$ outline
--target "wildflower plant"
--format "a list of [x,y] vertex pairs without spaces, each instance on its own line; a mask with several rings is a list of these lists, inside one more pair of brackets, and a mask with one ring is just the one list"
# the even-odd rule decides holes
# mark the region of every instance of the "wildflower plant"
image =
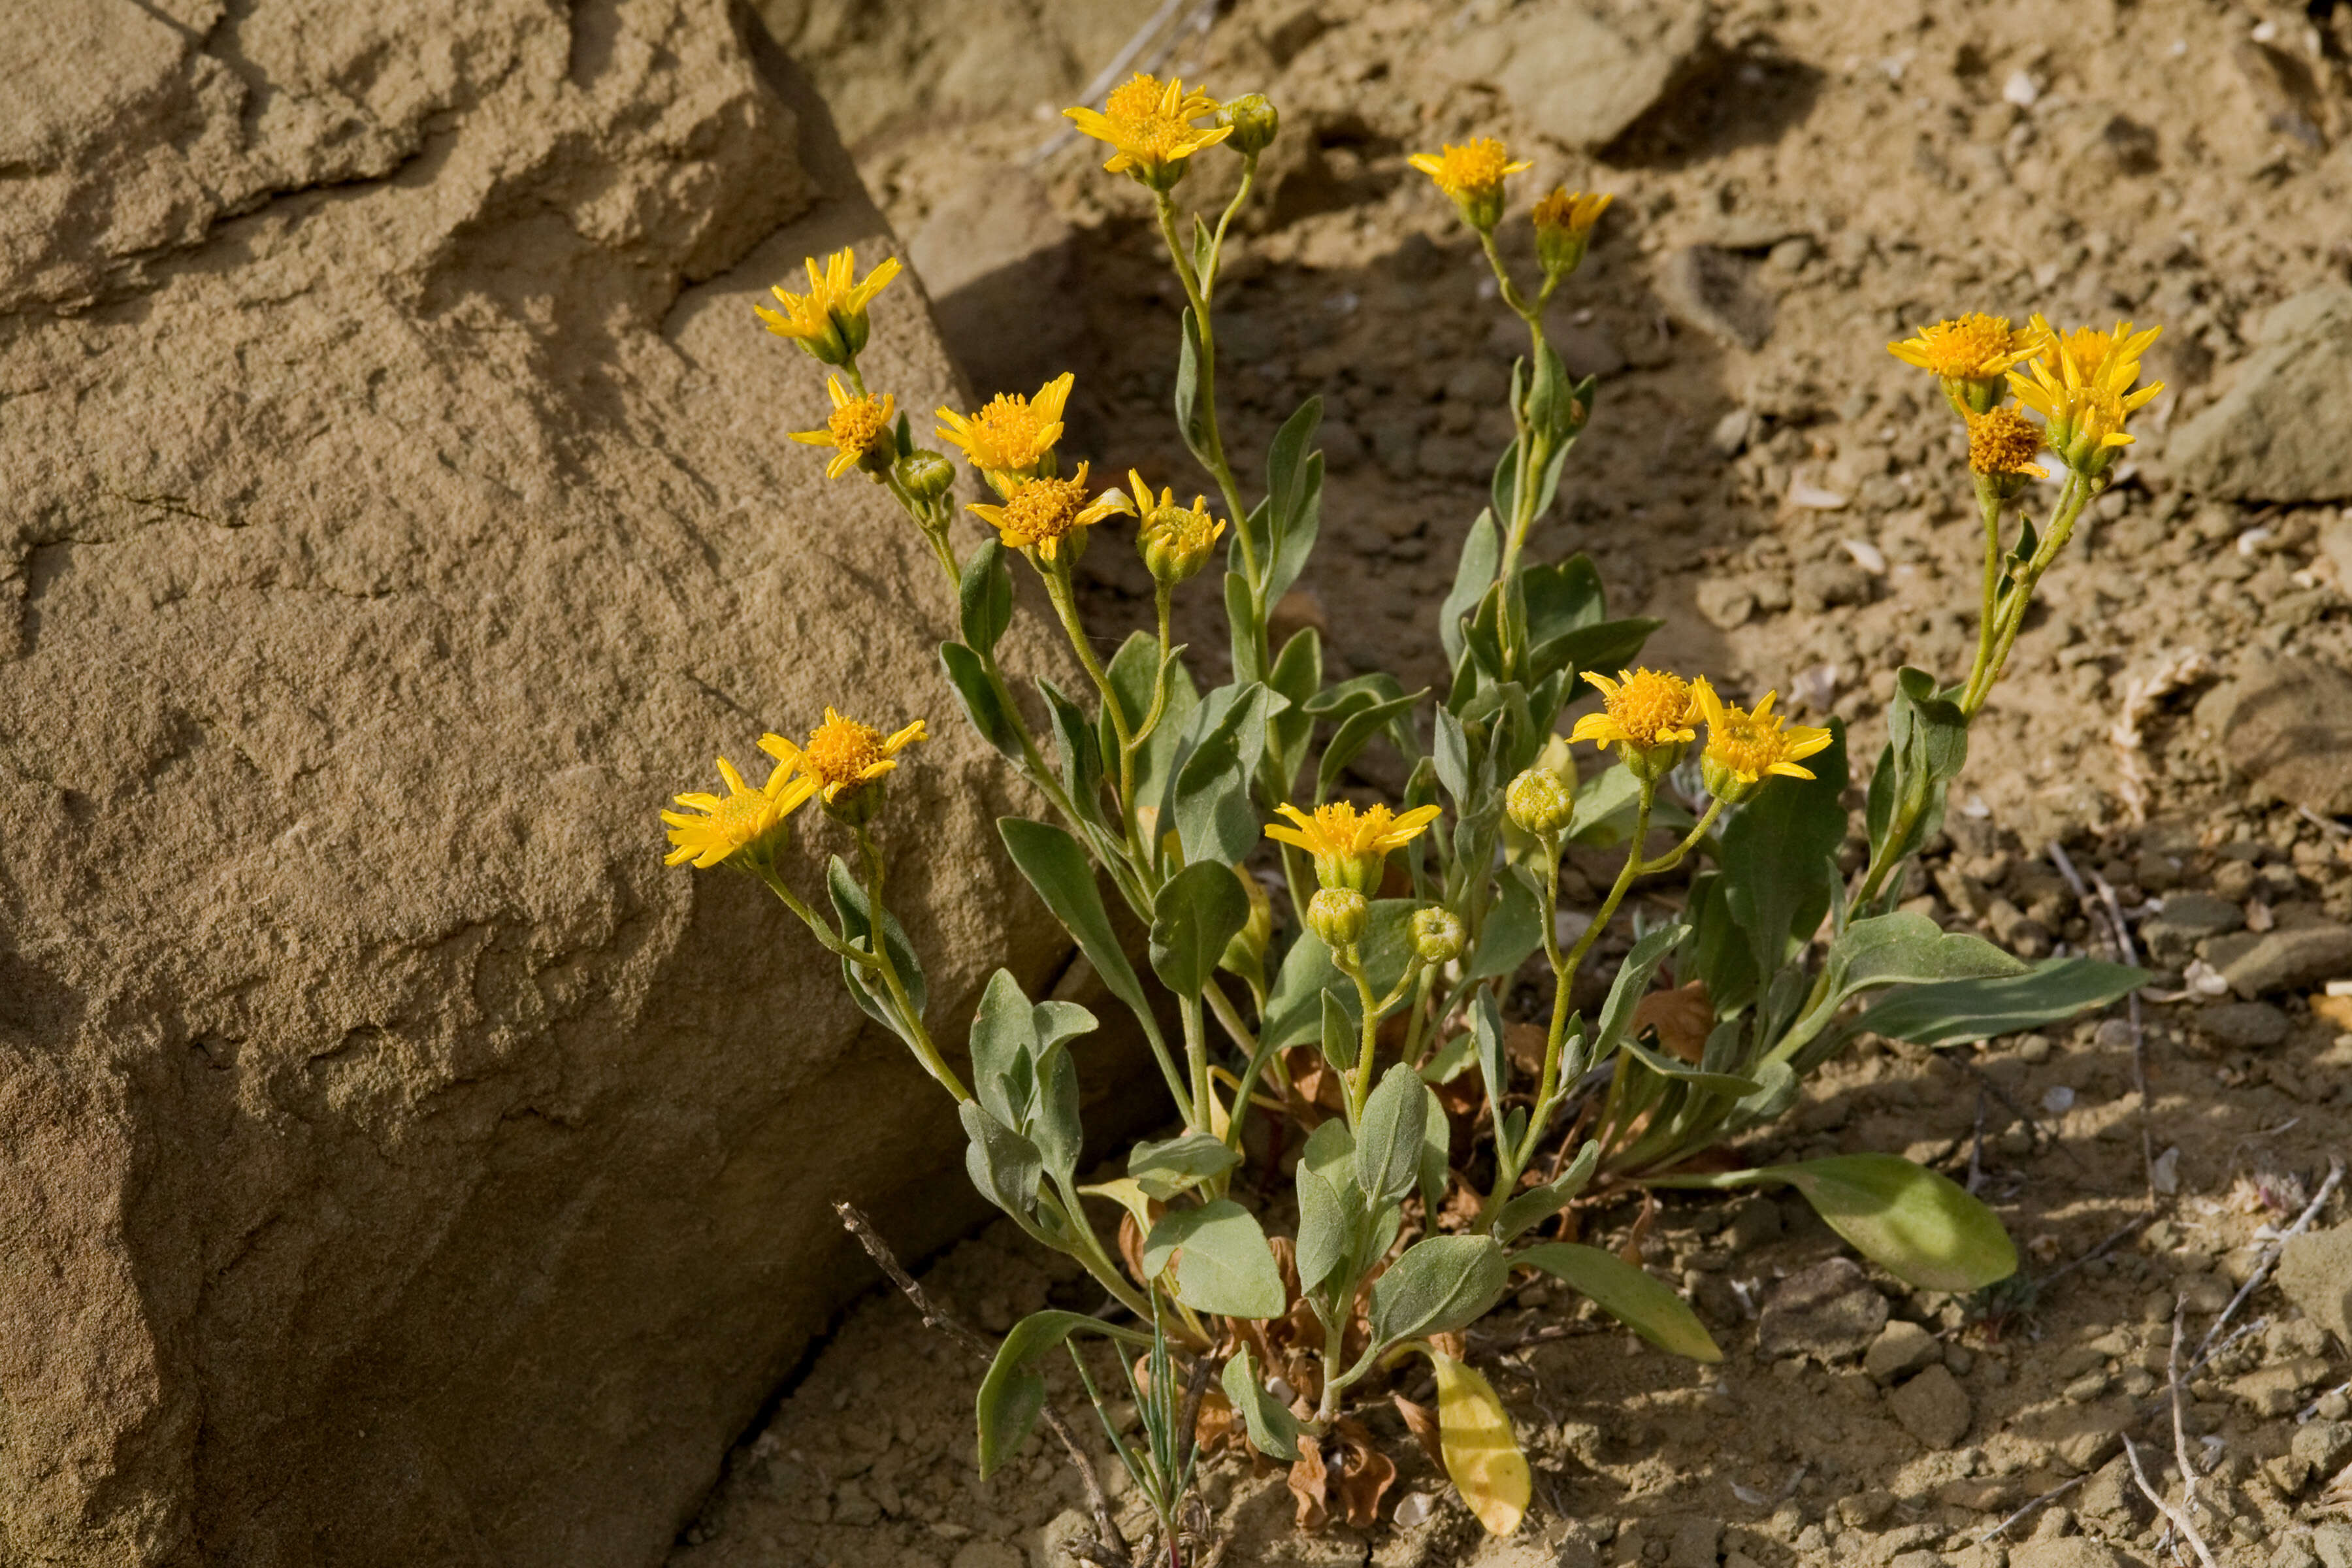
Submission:
[[[1146,194],[1185,299],[1171,388],[1176,422],[1216,499],[1129,471],[1122,491],[1060,451],[1070,376],[965,413],[940,409],[938,432],[992,499],[968,506],[990,537],[959,546],[949,458],[924,447],[857,365],[888,261],[858,281],[848,252],[808,265],[811,292],[762,317],[830,370],[826,471],[884,486],[930,545],[944,575],[942,666],[967,719],[1035,792],[1046,816],[1000,820],[1008,855],[1141,1030],[1167,1089],[1176,1131],[1130,1150],[1119,1177],[1083,1185],[1076,1052],[1098,1020],[1069,1002],[1033,1001],[1002,968],[987,985],[957,1068],[928,1032],[922,965],[887,906],[879,847],[890,781],[924,723],[885,731],[830,710],[804,742],[764,737],[776,768],[758,789],[721,760],[728,795],[684,795],[667,814],[672,863],[731,867],[762,879],[837,959],[856,1004],[899,1036],[959,1108],[972,1184],[1038,1244],[1075,1258],[1117,1304],[1104,1314],[1042,1311],[1015,1325],[978,1393],[979,1464],[989,1473],[1019,1447],[1044,1402],[1040,1360],[1080,1334],[1146,1352],[1147,1442],[1120,1451],[1172,1542],[1192,1448],[1168,1423],[1179,1358],[1223,1368],[1198,1420],[1292,1468],[1303,1521],[1377,1500],[1382,1460],[1348,1412],[1401,1361],[1424,1355],[1439,1376],[1438,1447],[1471,1508],[1491,1531],[1512,1530],[1528,1504],[1528,1472],[1496,1392],[1464,1361],[1464,1333],[1528,1272],[1563,1279],[1658,1347],[1705,1362],[1720,1351],[1676,1293],[1615,1253],[1570,1240],[1578,1204],[1662,1187],[1793,1186],[1859,1251],[1916,1287],[1974,1290],[2011,1273],[2016,1254],[1994,1215],[1942,1175],[1887,1153],[1749,1166],[1724,1145],[1776,1121],[1811,1072],[1864,1031],[1934,1047],[2057,1021],[2122,995],[2139,972],[2074,957],[2032,965],[1897,905],[1904,868],[1931,837],[2032,596],[2128,437],[2147,331],[2059,331],[1978,315],[1936,324],[1891,350],[1939,380],[1966,431],[1986,544],[1978,650],[1963,679],[1902,668],[1859,826],[1868,861],[1852,879],[1838,871],[1850,768],[1844,729],[1790,723],[1770,692],[1743,707],[1711,682],[1640,665],[1654,620],[1611,616],[1591,558],[1530,559],[1530,531],[1549,507],[1595,398],[1545,339],[1544,306],[1581,266],[1610,197],[1558,190],[1532,207],[1538,279],[1523,286],[1496,240],[1517,163],[1492,139],[1412,159],[1454,204],[1529,339],[1507,392],[1513,430],[1435,619],[1451,675],[1444,691],[1409,691],[1387,672],[1328,682],[1316,629],[1273,643],[1269,610],[1300,577],[1320,526],[1319,397],[1273,433],[1253,501],[1217,412],[1216,295],[1227,234],[1279,124],[1275,108],[1140,76],[1072,118]],[[1082,624],[1072,563],[1128,524],[1156,585],[1156,633],[1136,632],[1106,661]],[[1016,694],[995,653],[1013,618],[1014,558],[1038,577],[1086,682]],[[1230,623],[1231,679],[1202,690],[1169,634],[1171,595],[1212,574]],[[1680,911],[1635,928],[1594,1016],[1575,1006],[1575,983],[1643,879],[1687,869]],[[824,915],[789,884],[777,853],[812,801],[855,853],[830,860]],[[1560,864],[1570,847],[1622,853],[1597,909],[1562,908]],[[1213,222],[1176,200],[1193,158],[1238,157],[1239,188]],[[1375,744],[1398,752],[1406,783],[1393,803],[1339,796],[1349,766]],[[2045,447],[2064,472],[2046,519],[2008,524]],[[1506,1012],[1543,1020],[1538,1062],[1506,1049]],[[1149,930],[1145,965],[1120,945],[1106,895]],[[1249,1155],[1296,1168],[1270,1186],[1245,1176]],[[1567,706],[1589,695],[1601,705],[1558,733]],[[1675,1027],[1644,998],[1671,984]]]

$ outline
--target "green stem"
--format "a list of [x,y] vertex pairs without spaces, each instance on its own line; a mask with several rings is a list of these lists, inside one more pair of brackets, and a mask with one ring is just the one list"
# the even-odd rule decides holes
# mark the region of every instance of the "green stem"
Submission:
[[847,943],[784,883],[780,874],[771,867],[762,867],[756,873],[765,886],[798,917],[828,952],[862,969],[871,969],[875,963],[873,956]]
[[1966,689],[1972,691],[1989,666],[1996,636],[2001,551],[2000,523],[2003,501],[1990,476],[1978,475],[1975,481],[1984,533],[1982,584],[1979,645]]
[[1187,1131],[1212,1132],[1214,1105],[1209,1073],[1209,1058],[1202,1021],[1202,997],[1178,997],[1178,1003],[1189,1070],[1192,1105],[1187,1119]]
[[1213,977],[1204,994],[1211,1011],[1244,1056],[1245,1065],[1238,1081],[1224,1138],[1227,1145],[1238,1151],[1242,1147],[1243,1124],[1248,1113],[1251,1095],[1272,1054],[1243,1021],[1236,1007]]
[[2064,547],[2097,486],[2071,472],[2057,500],[2037,551],[2015,580],[2002,607],[2000,632],[1989,662],[1963,696],[1959,706],[1971,719],[1988,699],[2002,675],[2039,582]]
[[1217,274],[1221,268],[1223,244],[1232,220],[1246,203],[1253,191],[1259,156],[1253,153],[1244,157],[1243,178],[1236,194],[1223,214],[1214,231],[1211,247],[1207,274],[1199,279],[1200,290],[1204,300],[1213,300]]
[[856,838],[867,871],[867,912],[874,967],[878,971],[894,1006],[907,1028],[909,1040],[921,1064],[961,1103],[972,1098],[938,1050],[900,980],[884,938],[885,909],[882,900],[885,865],[872,836],[862,826],[856,829]]
[[1070,580],[1068,560],[1065,556],[1049,563],[1042,573],[1050,599],[1068,639],[1101,698],[1105,710],[1109,714],[1118,744],[1120,773],[1118,797],[1121,827],[1132,864],[1146,864],[1133,796],[1133,732],[1107,672],[1091,646],[1078,616]]
[[[1172,199],[1165,193],[1154,194],[1159,225],[1173,266],[1193,313],[1201,347],[1197,369],[1198,410],[1205,452],[1196,454],[1218,484],[1238,537],[1245,570],[1254,595],[1259,592],[1265,580],[1245,523],[1246,510],[1223,443],[1215,407],[1213,330],[1205,296],[1184,253],[1176,226],[1176,211]],[[1263,609],[1261,605],[1259,637],[1263,643]]]

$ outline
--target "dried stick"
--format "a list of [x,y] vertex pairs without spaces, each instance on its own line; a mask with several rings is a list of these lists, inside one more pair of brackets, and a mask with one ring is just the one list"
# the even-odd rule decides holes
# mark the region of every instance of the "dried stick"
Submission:
[[[2135,1481],[2140,1490],[2166,1518],[2173,1529],[2188,1541],[2206,1568],[2218,1568],[2217,1563],[2209,1548],[2184,1510],[2176,1509],[2165,1501],[2159,1492],[2150,1485],[2141,1463],[2138,1449],[2126,1434],[2123,1440]],[[2193,1488],[2193,1479],[2186,1484]]]
[[1978,1544],[1988,1543],[2003,1534],[2009,1528],[2032,1512],[2085,1483],[2094,1472],[2085,1472],[2028,1501],[1978,1539]]
[[[2182,1473],[2184,1492],[2182,1509],[2185,1519],[2193,1521],[2198,1505],[2196,1486],[2197,1472],[2189,1454],[2183,1414],[2183,1376],[2180,1363],[2180,1344],[2185,1331],[2186,1296],[2177,1296],[2172,1335],[2168,1359],[2168,1376],[2176,1458]],[[2203,1542],[2190,1531],[2184,1531],[2204,1561],[2210,1564],[2212,1561]]]
[[[2102,920],[2121,961],[2127,964],[2137,965],[2137,952],[2112,887],[2095,873],[2091,879],[2097,889],[2097,901],[2060,843],[2052,841],[2046,852],[2086,912]],[[2153,1212],[2159,1205],[2155,1175],[2150,1100],[2146,1067],[2145,1044],[2137,990],[2133,991],[2126,999],[2135,1088],[2138,1098],[2138,1117],[2147,1206]]]
[[2345,1173],[2343,1160],[2331,1157],[2329,1173],[2316,1194],[2291,1228],[2274,1239],[2252,1274],[2214,1321],[2199,1345],[2198,1364],[2203,1364],[2206,1352],[2241,1305],[2262,1285],[2279,1260],[2286,1246],[2307,1229],[2326,1202],[2341,1184]]
[[[926,1326],[938,1330],[983,1362],[992,1363],[997,1352],[984,1338],[939,1308],[904,1268],[865,1215],[850,1203],[838,1201],[834,1206],[837,1216],[874,1261],[917,1310]],[[1070,1461],[1079,1473],[1098,1533],[1098,1542],[1115,1556],[1093,1560],[1113,1563],[1122,1568],[1131,1562],[1131,1550],[1118,1527],[1089,1458],[1074,1434],[1049,1401],[1043,1405],[1042,1418],[1065,1447]]]

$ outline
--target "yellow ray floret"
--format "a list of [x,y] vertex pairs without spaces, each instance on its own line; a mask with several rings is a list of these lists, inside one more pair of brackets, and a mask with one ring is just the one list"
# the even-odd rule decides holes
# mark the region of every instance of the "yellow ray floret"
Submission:
[[2118,322],[2112,332],[2084,329],[2052,338],[2047,347],[2021,372],[2011,370],[2007,380],[2021,404],[2044,416],[2046,443],[2071,468],[2094,477],[2103,472],[2116,450],[2135,439],[2125,428],[2128,416],[2165,390],[2161,382],[2133,391],[2140,369],[2137,355],[2155,341],[2161,328],[2135,331],[2131,322]]
[[1480,138],[1462,145],[1444,145],[1440,153],[1416,153],[1408,160],[1413,168],[1430,176],[1444,193],[1460,202],[1498,197],[1506,176],[1533,167],[1528,160],[1511,161],[1504,142],[1493,138]]
[[1310,815],[1286,803],[1276,808],[1290,823],[1270,825],[1265,831],[1268,838],[1303,849],[1313,858],[1318,883],[1325,888],[1344,888],[1368,893],[1376,889],[1378,877],[1389,851],[1411,842],[1442,814],[1433,804],[1392,816],[1386,805],[1375,805],[1360,814],[1351,803],[1341,801],[1320,805]]
[[972,504],[969,509],[996,528],[1006,548],[1024,549],[1034,546],[1045,561],[1056,560],[1064,540],[1109,515],[1129,513],[1134,510],[1128,498],[1114,489],[1089,501],[1087,498],[1087,464],[1082,462],[1073,479],[1036,478],[1019,482],[1002,505]]
[[2043,432],[2010,405],[2002,405],[1983,415],[1968,412],[1969,461],[1972,472],[1991,477],[2021,475],[2040,479],[2047,477],[2047,470],[2032,460],[2042,447]]
[[875,728],[844,717],[828,705],[822,723],[812,732],[805,745],[798,745],[778,733],[767,733],[759,743],[761,750],[778,760],[781,769],[796,771],[806,793],[819,793],[828,805],[837,800],[843,793],[882,777],[897,768],[897,753],[910,743],[928,739],[925,721],[918,720],[887,737]]
[[944,406],[936,411],[942,423],[936,432],[942,439],[962,449],[972,465],[999,479],[1034,476],[1064,432],[1063,414],[1075,380],[1071,373],[1066,373],[1043,385],[1033,398],[1000,393],[976,413],[963,416]]
[[762,788],[751,789],[727,758],[719,757],[716,766],[730,792],[724,796],[705,793],[682,794],[674,798],[686,811],[664,810],[660,815],[671,846],[665,863],[672,867],[690,861],[699,869],[721,864],[740,851],[759,845],[783,826],[790,815],[809,798],[816,787],[805,780],[793,778],[790,766],[776,767]]
[[1115,153],[1103,167],[1113,173],[1130,173],[1156,187],[1175,183],[1164,176],[1194,153],[1225,140],[1234,132],[1231,125],[1200,129],[1190,122],[1219,109],[1216,100],[1198,91],[1186,93],[1181,80],[1172,78],[1165,83],[1140,72],[1108,96],[1102,112],[1082,105],[1063,110],[1084,134],[1109,144]]
[[1139,546],[1156,580],[1176,582],[1191,577],[1204,563],[1228,523],[1214,518],[1207,508],[1205,495],[1197,494],[1190,509],[1177,504],[1171,489],[1161,489],[1155,502],[1151,489],[1138,470],[1129,470],[1130,496],[1135,513],[1139,518]]
[[889,394],[851,398],[835,377],[827,377],[827,390],[835,408],[824,429],[789,433],[793,441],[836,448],[836,456],[829,461],[825,472],[828,479],[837,478],[855,468],[870,453],[885,447],[896,450],[889,434],[895,402]]
[[780,285],[771,290],[783,309],[780,311],[755,305],[753,309],[772,333],[793,340],[825,363],[839,363],[863,350],[867,337],[866,306],[899,273],[901,264],[894,258],[887,258],[860,280],[855,279],[855,252],[846,247],[826,258],[822,269],[814,257],[803,260],[811,286],[805,295],[793,295]]
[[[1700,678],[1692,684],[1693,703],[1708,728],[1704,761],[1711,773],[1717,771],[1749,787],[1772,775],[1811,779],[1816,775],[1797,763],[1829,746],[1834,737],[1828,729],[1787,725],[1783,717],[1772,711],[1778,693],[1768,693],[1752,712],[1722,702],[1706,678]],[[1709,788],[1718,795],[1726,793],[1710,783]]]
[[1561,186],[1538,200],[1532,214],[1532,222],[1537,230],[1555,229],[1575,234],[1588,234],[1614,199],[1613,194],[1572,192]]
[[1946,380],[1981,381],[1996,378],[2042,350],[2053,336],[2038,316],[2024,328],[2012,328],[2006,318],[1969,313],[1920,329],[1909,339],[1887,344],[1889,352],[1905,362]]
[[1602,747],[1622,743],[1643,750],[1687,742],[1696,738],[1692,685],[1672,673],[1643,669],[1621,672],[1616,680],[1588,670],[1583,679],[1603,693],[1604,710],[1580,718],[1570,737],[1571,742],[1590,742]]

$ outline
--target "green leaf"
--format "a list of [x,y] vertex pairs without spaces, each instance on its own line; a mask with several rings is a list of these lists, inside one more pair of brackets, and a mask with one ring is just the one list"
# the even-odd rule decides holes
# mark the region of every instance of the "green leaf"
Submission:
[[1303,1290],[1313,1293],[1345,1262],[1349,1247],[1352,1228],[1339,1188],[1303,1160],[1296,1172],[1299,1214],[1295,1256]]
[[1720,861],[1727,910],[1748,936],[1759,975],[1777,973],[1794,949],[1811,938],[1828,910],[1832,885],[1838,878],[1834,857],[1847,829],[1847,815],[1840,798],[1848,780],[1843,722],[1832,720],[1832,742],[1804,764],[1816,775],[1811,780],[1775,778],[1723,829]]
[[1675,924],[1654,929],[1639,939],[1622,963],[1600,1017],[1591,1060],[1596,1064],[1606,1061],[1620,1043],[1627,1038],[1634,1011],[1657,971],[1690,934],[1690,927]]
[[1036,683],[1048,706],[1064,783],[1074,804],[1095,826],[1108,829],[1111,823],[1103,811],[1104,765],[1096,737],[1096,725],[1078,706],[1050,681],[1040,677]]
[[1480,602],[1492,584],[1500,561],[1500,541],[1493,512],[1482,512],[1465,535],[1454,584],[1439,608],[1440,639],[1450,667],[1461,665],[1465,644],[1462,621]]
[[1161,1142],[1138,1142],[1128,1155],[1128,1175],[1146,1195],[1165,1202],[1237,1166],[1241,1155],[1210,1132],[1189,1132]]
[[961,1102],[958,1111],[968,1136],[966,1171],[974,1187],[1007,1214],[1024,1220],[1034,1217],[1037,1205],[1037,1187],[1044,1172],[1043,1157],[1034,1142],[993,1116],[975,1100]]
[[1075,1061],[1067,1050],[1052,1050],[1042,1058],[1037,1068],[1037,1087],[1029,1132],[1048,1171],[1066,1183],[1073,1179],[1084,1145],[1080,1090]]
[[1051,825],[1010,816],[998,819],[999,833],[1016,866],[1074,939],[1110,991],[1132,1009],[1150,1040],[1161,1040],[1157,1019],[1151,1014],[1139,979],[1118,942],[1096,883],[1092,867],[1070,834]]
[[2029,973],[2028,964],[1980,938],[1959,932],[1946,932],[1925,914],[1899,912],[1855,921],[1831,946],[1826,963],[1835,993],[1840,998],[1881,986],[2021,975]]
[[1708,1071],[1662,1054],[1634,1038],[1627,1037],[1620,1048],[1636,1058],[1645,1069],[1660,1078],[1688,1084],[1692,1089],[1740,1100],[1757,1092],[1761,1086],[1756,1079],[1741,1075]]
[[1228,570],[1223,583],[1223,601],[1228,621],[1231,660],[1236,685],[1245,685],[1265,680],[1266,673],[1262,662],[1256,634],[1258,602],[1244,572]]
[[1417,1185],[1426,1209],[1434,1214],[1451,1184],[1450,1150],[1451,1126],[1443,1104],[1422,1078],[1424,1100],[1423,1133],[1417,1168]]
[[1178,1299],[1198,1312],[1260,1320],[1281,1316],[1288,1301],[1276,1263],[1256,1218],[1231,1199],[1219,1199],[1196,1207],[1170,1210],[1153,1228],[1144,1247],[1143,1264],[1147,1274],[1156,1277],[1173,1261]]
[[1181,314],[1180,356],[1174,382],[1174,413],[1179,432],[1192,453],[1206,461],[1206,425],[1200,409],[1200,364],[1202,358],[1200,326],[1189,306]]
[[1268,721],[1283,700],[1260,683],[1239,688],[1223,687],[1205,699],[1188,727],[1200,732],[1181,754],[1171,783],[1172,824],[1163,817],[1161,827],[1175,826],[1187,862],[1213,859],[1234,865],[1247,858],[1261,836],[1261,825],[1250,794],[1250,781],[1263,757]]
[[1325,1060],[1343,1074],[1352,1070],[1360,1048],[1359,1024],[1353,1020],[1335,992],[1327,991],[1321,994],[1320,1048]]
[[1418,1175],[1429,1092],[1409,1064],[1392,1063],[1370,1095],[1357,1126],[1353,1167],[1356,1183],[1375,1207],[1395,1203],[1414,1188]]
[[1281,759],[1287,771],[1282,781],[1284,795],[1294,795],[1297,768],[1304,759],[1317,717],[1309,709],[1321,689],[1323,665],[1319,632],[1308,626],[1293,634],[1277,655],[1267,684],[1290,705],[1272,721],[1268,747]]
[[[827,876],[828,891],[845,940],[862,951],[872,952],[872,934],[866,894],[839,856],[830,858]],[[927,1010],[928,995],[923,972],[915,952],[895,917],[885,908],[881,914],[884,947],[919,1018]],[[845,959],[841,962],[845,983],[853,999],[868,1016],[887,1026],[913,1046],[914,1038],[898,1020],[894,1005],[878,975],[868,982],[866,972]]]
[[959,588],[960,626],[964,643],[979,653],[993,649],[1010,624],[1013,608],[1012,584],[1003,546],[997,539],[986,540],[965,563]]
[[[1160,804],[1184,730],[1199,702],[1198,691],[1181,658],[1168,668],[1169,693],[1160,720],[1136,755],[1136,800],[1142,805]],[[1120,710],[1132,730],[1139,727],[1150,712],[1160,668],[1157,638],[1141,632],[1130,633],[1107,669]],[[1098,716],[1097,741],[1103,757],[1117,758],[1118,745],[1116,728],[1107,711]]]
[[1303,569],[1319,530],[1319,500],[1324,467],[1321,453],[1309,451],[1322,416],[1322,398],[1311,395],[1279,429],[1269,447],[1267,508],[1271,552],[1266,559],[1265,597],[1270,604],[1286,591]]
[[1321,1026],[1322,998],[1328,987],[1340,978],[1328,947],[1309,931],[1301,931],[1286,954],[1268,996],[1259,1034],[1261,1049],[1278,1050],[1318,1038]]
[[[1629,841],[1638,813],[1640,782],[1623,765],[1613,765],[1578,784],[1575,792],[1573,815],[1566,841],[1591,847],[1610,849]],[[1651,827],[1682,832],[1694,825],[1695,818],[1663,795],[1654,802],[1651,817]]]
[[1978,1289],[2009,1277],[2018,1268],[2015,1247],[1996,1215],[1950,1180],[1896,1155],[1862,1154],[1832,1157],[1767,1169],[1757,1175],[1785,1181],[1798,1189],[1831,1227],[1865,1256],[1913,1287],[1958,1292]]
[[1500,1107],[1506,1102],[1511,1083],[1506,1037],[1496,991],[1491,986],[1480,985],[1474,995],[1469,1011],[1482,1077],[1490,1106]]
[[1327,797],[1345,769],[1358,757],[1370,742],[1413,710],[1429,693],[1424,689],[1360,708],[1344,719],[1325,748],[1318,766],[1316,798],[1318,804]]
[[1570,1243],[1549,1243],[1531,1247],[1513,1257],[1511,1262],[1530,1267],[1568,1282],[1646,1341],[1663,1350],[1706,1363],[1720,1363],[1723,1353],[1685,1300],[1671,1289],[1643,1270],[1602,1249]]
[[1304,1164],[1335,1184],[1348,1184],[1351,1179],[1354,1145],[1353,1136],[1343,1121],[1333,1120],[1320,1123],[1309,1136],[1301,1156]]
[[1222,1375],[1223,1390],[1236,1411],[1242,1415],[1254,1447],[1268,1457],[1294,1462],[1298,1457],[1296,1440],[1299,1427],[1297,1419],[1287,1406],[1268,1393],[1254,1363],[1248,1344],[1244,1342],[1226,1363]]
[[1556,1180],[1518,1193],[1507,1201],[1498,1214],[1496,1226],[1498,1240],[1507,1243],[1564,1209],[1588,1184],[1598,1165],[1601,1151],[1598,1142],[1588,1140],[1569,1167]]
[[1500,893],[1465,969],[1465,981],[1509,976],[1542,944],[1542,918],[1538,897],[1526,871],[1509,867],[1500,879]]
[[1033,1314],[1019,1321],[1002,1344],[980,1386],[976,1401],[980,1469],[984,1479],[1019,1450],[1044,1408],[1045,1384],[1034,1369],[1036,1362],[1076,1332],[1098,1333],[1130,1344],[1150,1345],[1150,1336],[1076,1312],[1051,1310]]
[[1406,1249],[1371,1286],[1368,1313],[1376,1347],[1387,1347],[1400,1341],[1465,1329],[1492,1308],[1507,1284],[1507,1265],[1501,1247],[1491,1237],[1457,1235],[1425,1237]]
[[1665,623],[1651,617],[1632,617],[1574,629],[1536,645],[1529,657],[1529,679],[1538,681],[1556,671],[1570,673],[1590,668],[1611,670],[1632,664],[1651,634]]
[[1945,982],[1909,987],[1879,1002],[1860,1016],[1856,1027],[1925,1047],[1978,1041],[2068,1019],[2083,1012],[2109,1005],[2151,980],[2146,970],[2076,957],[2046,960],[2024,974]]
[[1192,863],[1163,885],[1155,900],[1150,935],[1150,963],[1160,977],[1177,996],[1190,998],[1202,994],[1228,942],[1246,925],[1251,911],[1249,900],[1232,867],[1216,860],[1201,860]]
[[941,664],[970,722],[982,738],[1004,755],[1019,763],[1024,757],[1015,716],[1006,708],[978,654],[961,643],[945,641],[938,648]]
[[1038,1046],[1030,1001],[1010,972],[999,967],[987,984],[968,1037],[973,1073],[973,1091],[982,1105],[1003,1123],[1017,1130],[1026,1121],[1034,1089],[1034,1060]]

